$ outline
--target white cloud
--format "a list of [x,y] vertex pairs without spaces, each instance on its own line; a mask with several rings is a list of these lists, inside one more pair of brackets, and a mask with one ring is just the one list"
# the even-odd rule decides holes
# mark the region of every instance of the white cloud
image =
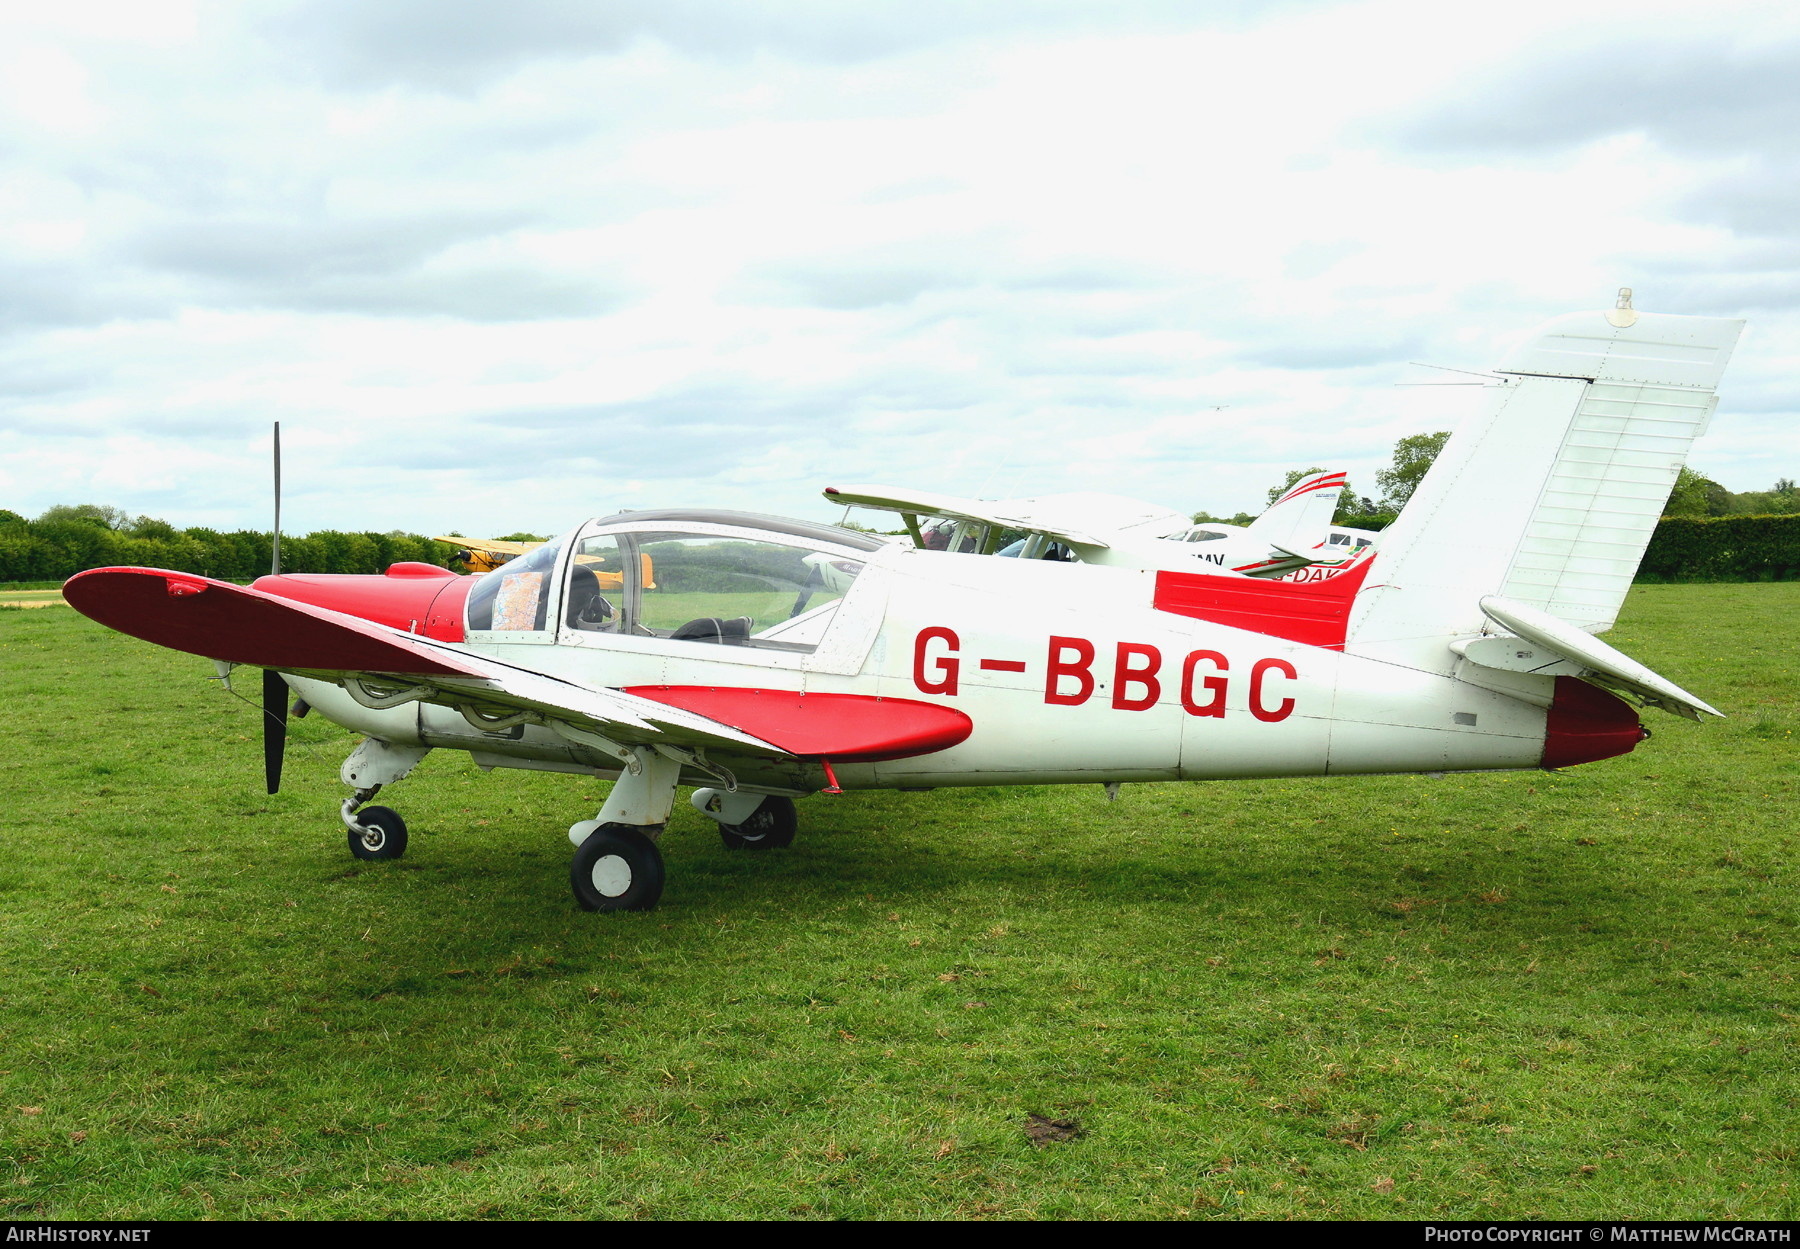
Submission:
[[[125,27],[91,4],[65,18],[0,18],[0,46],[31,49],[37,80],[13,80],[0,123],[0,258],[11,274],[0,321],[0,424],[15,440],[1,505],[23,512],[91,499],[189,524],[263,526],[267,422],[284,422],[292,527],[544,532],[620,505],[707,504],[833,516],[816,492],[834,479],[1009,494],[1098,487],[1221,513],[1256,507],[1287,467],[1344,466],[1366,490],[1396,437],[1446,425],[1469,390],[1393,389],[1411,358],[1480,369],[1503,336],[1633,285],[1644,308],[1754,317],[1696,464],[1738,490],[1795,474],[1796,170],[1781,141],[1756,139],[1780,106],[1779,75],[1721,72],[1768,65],[1795,23],[1764,3],[1708,8],[1703,23],[1674,2],[1529,3],[1474,28],[1460,9],[1416,0],[1244,6],[1209,19],[1185,3],[1045,4],[1028,23],[1010,6],[787,3],[432,5],[428,38],[412,3],[135,6]],[[155,472],[100,472],[136,458]]]

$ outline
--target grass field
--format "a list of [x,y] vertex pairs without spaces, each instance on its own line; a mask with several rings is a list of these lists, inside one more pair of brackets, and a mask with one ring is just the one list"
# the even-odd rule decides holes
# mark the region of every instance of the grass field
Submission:
[[0,589],[0,609],[11,607],[16,608],[27,608],[57,605],[65,605],[60,593],[60,587],[52,586],[32,589]]
[[[407,859],[359,865],[345,851],[336,770],[352,739],[315,718],[296,723],[283,794],[262,795],[255,710],[208,680],[210,665],[110,633],[63,608],[0,612],[4,858],[0,860],[1,1218],[678,1217],[811,1218],[1794,1218],[1800,1007],[1795,805],[1800,583],[1639,587],[1612,642],[1730,713],[1700,727],[1649,712],[1656,735],[1633,755],[1561,773],[1129,786],[1109,805],[1099,787],[844,795],[801,803],[802,834],[790,852],[732,854],[682,801],[665,842],[671,886],[655,913],[588,916],[568,899],[566,825],[596,809],[605,787],[573,777],[476,771],[460,756],[438,755],[385,795],[414,829]],[[1073,1139],[1032,1143],[1030,1115],[1077,1123]]]

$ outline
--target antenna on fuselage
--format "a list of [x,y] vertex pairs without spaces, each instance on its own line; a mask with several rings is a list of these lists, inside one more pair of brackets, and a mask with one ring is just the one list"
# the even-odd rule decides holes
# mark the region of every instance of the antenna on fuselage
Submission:
[[273,423],[273,473],[274,515],[272,545],[272,561],[270,575],[279,575],[281,571],[280,549],[281,539],[281,461],[280,426],[278,421]]

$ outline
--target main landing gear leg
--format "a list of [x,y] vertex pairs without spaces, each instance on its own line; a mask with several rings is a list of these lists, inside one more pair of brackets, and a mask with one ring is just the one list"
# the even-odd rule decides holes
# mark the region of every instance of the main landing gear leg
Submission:
[[690,801],[696,809],[718,822],[721,837],[727,849],[751,849],[784,848],[791,845],[797,828],[797,814],[792,800],[783,796],[736,793],[704,787],[694,792]]
[[407,827],[398,813],[388,807],[363,805],[384,786],[404,778],[429,751],[430,747],[402,747],[373,738],[362,741],[341,768],[343,782],[354,787],[354,794],[343,801],[339,812],[347,830],[348,848],[353,856],[362,860],[396,859],[402,856],[407,846]]
[[578,822],[569,829],[570,840],[577,846],[569,877],[577,905],[586,911],[650,910],[658,903],[664,886],[664,863],[655,841],[668,821],[682,765],[649,747],[637,747],[633,751],[637,767],[621,774],[596,819]]

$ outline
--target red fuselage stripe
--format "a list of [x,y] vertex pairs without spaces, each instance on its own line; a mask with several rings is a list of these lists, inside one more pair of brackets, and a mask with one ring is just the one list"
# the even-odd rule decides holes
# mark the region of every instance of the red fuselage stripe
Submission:
[[1343,649],[1350,607],[1373,565],[1373,559],[1331,578],[1310,583],[1165,571],[1157,573],[1153,603],[1155,609],[1328,649]]

